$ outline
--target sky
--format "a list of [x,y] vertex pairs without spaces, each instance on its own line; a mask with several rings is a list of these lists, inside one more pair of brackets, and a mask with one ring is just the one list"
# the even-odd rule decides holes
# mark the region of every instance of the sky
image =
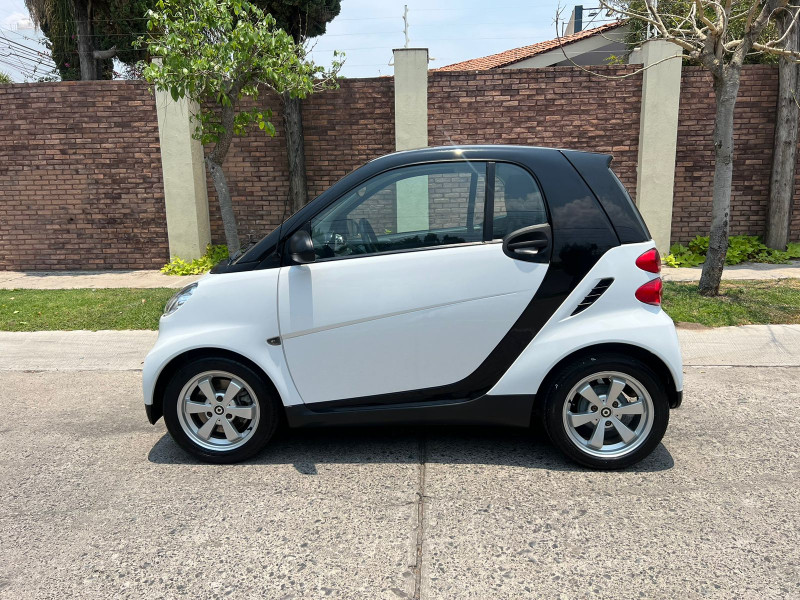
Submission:
[[[316,38],[313,53],[314,62],[324,65],[330,63],[333,50],[344,51],[346,59],[342,74],[348,77],[370,77],[392,74],[392,49],[404,47],[403,19],[404,5],[408,5],[409,47],[428,48],[432,60],[430,67],[435,68],[554,38],[556,34],[555,17],[560,4],[557,0],[361,0],[342,0],[341,14],[329,24],[325,35]],[[561,0],[562,19],[567,20],[574,5],[580,2]],[[611,21],[599,13],[592,26]],[[600,4],[583,4],[587,8]]]
[[[567,20],[576,0],[484,0],[342,0],[341,14],[328,25],[326,34],[310,41],[313,61],[321,65],[330,65],[334,49],[345,53],[345,62],[341,74],[349,78],[392,75],[392,49],[404,47],[403,19],[404,5],[408,5],[409,47],[427,47],[432,61],[429,67],[436,68],[464,60],[475,58],[556,37],[555,16],[561,5],[563,21]],[[39,66],[36,74],[31,74],[38,56],[20,48],[19,43],[41,52],[44,48],[34,40],[41,35],[24,27],[28,15],[23,0],[0,0],[0,70],[10,74],[15,81],[34,80],[45,67]],[[611,20],[601,13],[593,18],[588,14],[598,3],[584,3],[584,21],[593,21],[591,27]],[[7,55],[10,47],[23,53],[29,58],[21,60]]]

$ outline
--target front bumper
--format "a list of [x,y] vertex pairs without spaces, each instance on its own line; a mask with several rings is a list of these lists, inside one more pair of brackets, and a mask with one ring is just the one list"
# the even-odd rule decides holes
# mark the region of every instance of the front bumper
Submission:
[[161,405],[147,404],[146,403],[145,408],[148,420],[152,424],[154,424],[161,418],[162,414]]

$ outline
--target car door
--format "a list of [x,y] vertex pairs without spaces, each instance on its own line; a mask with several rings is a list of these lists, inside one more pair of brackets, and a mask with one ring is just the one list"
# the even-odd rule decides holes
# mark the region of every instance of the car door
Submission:
[[[326,207],[303,226],[312,236],[316,261],[280,268],[278,306],[281,339],[290,374],[305,404],[323,407],[466,398],[503,374],[493,372],[492,356],[502,353],[501,342],[532,299],[547,272],[549,229],[544,201],[533,177],[519,165],[463,161],[405,166],[375,175]],[[500,239],[513,230],[530,231],[521,237],[516,250]]]

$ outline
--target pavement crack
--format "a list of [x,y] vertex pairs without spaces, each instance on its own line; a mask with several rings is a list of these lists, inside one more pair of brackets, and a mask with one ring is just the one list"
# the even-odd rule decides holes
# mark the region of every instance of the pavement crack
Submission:
[[422,569],[423,552],[425,517],[425,486],[427,454],[427,432],[423,431],[420,435],[418,448],[419,462],[417,500],[416,499],[417,508],[417,519],[416,552],[414,570],[415,580],[413,600],[420,600],[421,591]]

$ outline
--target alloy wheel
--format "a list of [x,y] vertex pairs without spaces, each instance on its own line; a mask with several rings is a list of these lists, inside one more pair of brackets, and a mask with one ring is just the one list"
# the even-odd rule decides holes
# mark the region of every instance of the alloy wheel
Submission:
[[651,396],[639,381],[624,373],[608,371],[598,373],[585,377],[570,390],[563,408],[563,423],[569,438],[583,453],[602,458],[618,458],[631,453],[645,441],[652,428],[654,419],[654,406]]
[[248,441],[257,427],[260,419],[260,408],[256,395],[248,384],[233,374],[223,371],[209,371],[198,374],[183,387],[178,398],[178,420],[183,430],[192,441],[202,448],[219,451],[229,451],[240,447]]

